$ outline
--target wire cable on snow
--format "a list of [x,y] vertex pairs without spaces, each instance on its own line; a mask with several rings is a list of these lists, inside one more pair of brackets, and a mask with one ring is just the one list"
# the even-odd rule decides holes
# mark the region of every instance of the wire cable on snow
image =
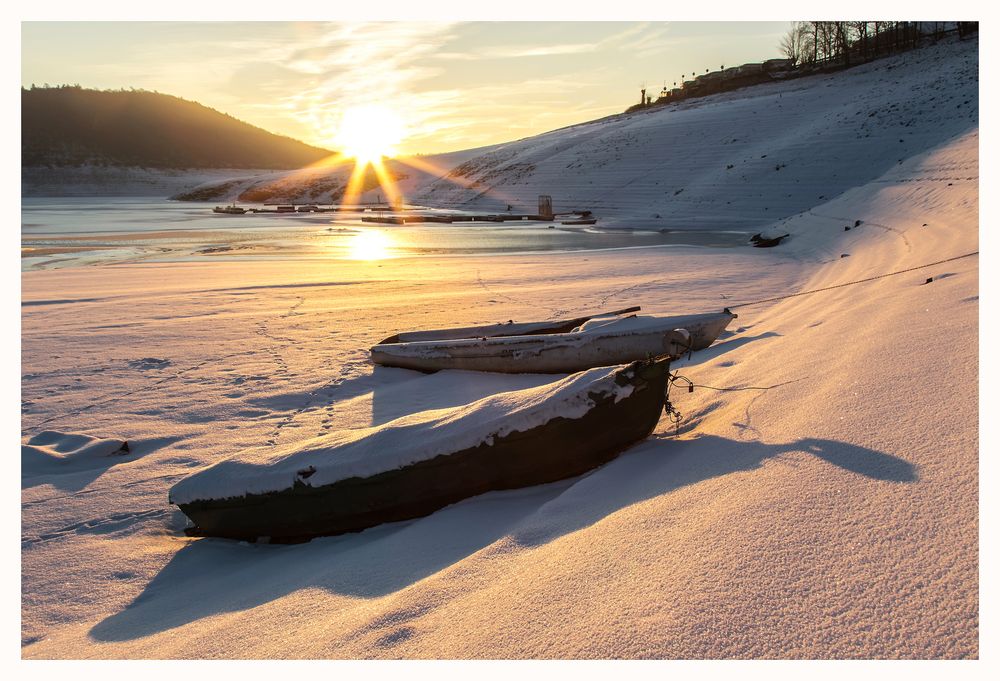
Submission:
[[753,386],[719,387],[694,383],[689,379],[676,373],[670,373],[665,387],[664,398],[664,412],[675,428],[675,436],[679,435],[679,427],[683,417],[682,413],[674,406],[670,399],[670,387],[682,381],[686,386],[689,393],[693,392],[695,388],[703,388],[718,391],[728,392],[733,391],[766,391],[804,380],[808,377],[805,377],[791,380],[770,386]]
[[687,387],[689,392],[693,392],[695,388],[703,388],[722,392],[755,390],[756,391],[766,391],[804,380],[806,378],[799,378],[769,386],[749,386],[727,387],[718,387],[707,385],[694,383],[689,379],[678,374],[672,374],[669,380],[673,384],[679,381],[683,381]]
[[727,309],[747,307],[794,297],[807,295],[872,281],[922,269],[978,255],[979,250],[969,253],[905,269],[831,286],[748,302],[737,303],[729,305]]

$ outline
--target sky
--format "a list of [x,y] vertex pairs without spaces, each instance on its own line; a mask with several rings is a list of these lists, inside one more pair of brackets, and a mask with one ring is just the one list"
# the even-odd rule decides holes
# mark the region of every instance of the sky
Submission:
[[395,150],[401,154],[430,154],[500,143],[619,112],[638,101],[642,84],[654,98],[664,85],[671,87],[685,75],[781,56],[777,45],[789,22],[590,22],[386,22],[382,23],[256,22],[22,22],[21,85],[72,84],[102,89],[143,88],[193,100],[260,127],[329,149],[338,149],[337,132],[346,110],[374,104],[389,109],[404,128]]

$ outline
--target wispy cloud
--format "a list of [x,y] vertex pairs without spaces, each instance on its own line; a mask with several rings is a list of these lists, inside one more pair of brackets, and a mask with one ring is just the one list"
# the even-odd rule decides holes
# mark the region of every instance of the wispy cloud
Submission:
[[446,23],[408,22],[357,23],[219,22],[68,23],[32,24],[23,29],[22,79],[28,82],[78,82],[86,87],[143,87],[193,99],[268,129],[333,149],[342,113],[350,107],[377,103],[392,109],[408,126],[408,140],[399,146],[402,153],[427,152],[490,144],[622,110],[635,99],[640,82],[673,82],[680,72],[761,59],[771,52],[785,23],[730,23],[500,22]]
[[[259,101],[260,92],[268,93],[270,101],[257,107],[293,117],[315,142],[331,146],[343,112],[349,107],[376,101],[395,110],[408,126],[408,142],[402,148],[411,152],[430,147],[477,146],[489,131],[491,139],[499,129],[511,134],[528,133],[549,120],[586,115],[577,108],[567,109],[566,98],[583,89],[595,86],[600,73],[566,73],[559,76],[518,79],[508,83],[489,81],[476,86],[457,88],[428,87],[429,80],[443,72],[449,52],[441,49],[454,37],[454,25],[389,23],[334,25],[279,55],[271,52],[269,61],[244,65],[233,73],[228,88],[231,94],[250,93]],[[594,45],[587,43],[519,46],[501,45],[471,52],[450,53],[465,59],[535,58],[560,54],[577,54],[594,50]]]
[[454,149],[478,146],[506,139],[513,139],[610,113],[606,104],[602,106],[587,99],[586,94],[593,91],[607,74],[600,69],[583,73],[568,73],[558,77],[532,78],[505,84],[486,83],[470,88],[425,91],[416,95],[417,107],[424,115],[412,131],[409,149],[415,151],[436,146]]
[[465,52],[444,52],[434,55],[435,59],[448,60],[473,61],[487,59],[507,59],[541,57],[559,55],[576,54],[594,51],[595,45],[587,43],[565,44],[546,45],[531,47],[506,46],[487,48]]
[[412,123],[420,121],[419,111],[413,113],[411,95],[419,82],[437,73],[437,69],[423,64],[422,60],[433,53],[451,37],[451,25],[419,23],[331,24],[316,35],[307,36],[282,55],[273,55],[271,60],[244,66],[230,81],[230,90],[239,88],[247,78],[257,79],[258,88],[271,92],[284,87],[273,103],[274,108],[281,108],[312,133],[313,139],[320,143],[331,144],[343,112],[352,106],[377,102],[408,109],[402,117]]

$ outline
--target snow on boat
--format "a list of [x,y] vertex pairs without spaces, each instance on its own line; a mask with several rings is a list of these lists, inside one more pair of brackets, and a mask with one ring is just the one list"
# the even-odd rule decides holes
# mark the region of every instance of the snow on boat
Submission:
[[377,427],[333,433],[313,441],[307,447],[258,448],[222,461],[175,484],[169,498],[195,523],[187,534],[253,540],[264,537],[274,542],[302,541],[312,537],[358,531],[372,526],[424,516],[457,501],[487,492],[542,484],[578,475],[609,461],[632,444],[649,436],[659,420],[669,373],[669,358],[663,357],[620,366],[591,369],[539,387],[496,394],[466,405],[411,414]]
[[702,349],[711,345],[736,315],[726,312],[668,317],[634,316],[623,318],[592,318],[567,333],[527,333],[523,335],[412,341],[379,344],[371,348],[372,361],[377,364],[429,372],[447,369],[455,369],[509,373],[569,373],[594,367],[621,364],[652,356],[667,355],[678,357],[690,351]]
[[612,317],[641,311],[639,305],[620,310],[595,314],[567,320],[556,320],[516,323],[512,321],[500,324],[415,331],[398,333],[381,341],[379,345],[419,341],[512,336],[519,335],[562,333],[569,332],[592,319]]

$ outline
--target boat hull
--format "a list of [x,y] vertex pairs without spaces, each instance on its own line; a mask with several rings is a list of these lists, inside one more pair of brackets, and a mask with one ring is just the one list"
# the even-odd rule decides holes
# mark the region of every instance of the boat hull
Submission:
[[451,369],[506,373],[570,373],[595,367],[622,364],[664,354],[678,357],[691,350],[699,350],[710,346],[735,316],[731,312],[658,318],[651,318],[655,323],[642,328],[625,331],[612,327],[569,333],[380,344],[371,348],[372,361],[380,365],[429,372]]
[[313,537],[359,531],[379,524],[421,517],[461,500],[491,491],[511,489],[547,483],[579,475],[615,458],[625,449],[651,434],[660,417],[669,370],[668,358],[625,366],[615,379],[621,384],[630,384],[633,390],[626,396],[603,395],[595,398],[593,407],[580,418],[555,417],[540,426],[496,438],[489,442],[365,478],[349,478],[329,485],[313,487],[300,483],[287,490],[219,500],[201,500],[180,504],[181,509],[196,525],[187,533],[197,536],[214,536],[245,540],[267,537],[272,542],[301,542]]

